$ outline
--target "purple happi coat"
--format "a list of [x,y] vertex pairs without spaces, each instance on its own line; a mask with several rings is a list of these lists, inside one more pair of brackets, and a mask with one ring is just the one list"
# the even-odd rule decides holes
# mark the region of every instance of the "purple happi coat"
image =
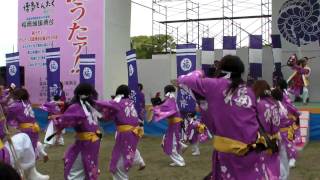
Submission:
[[[112,157],[110,163],[109,169],[111,173],[115,173],[117,169],[117,164],[121,156],[124,161],[124,167],[127,172],[132,167],[137,147],[140,137],[131,131],[124,132],[120,132],[117,130],[116,138],[115,140],[115,144],[112,151]],[[139,121],[137,112],[134,106],[134,102],[129,99],[122,99],[119,101],[111,100],[113,101],[96,102],[97,106],[104,109],[104,112],[109,111],[108,115],[104,118],[114,120],[117,127],[124,125],[129,125],[135,127],[139,127]]]
[[[98,180],[98,160],[100,144],[100,139],[95,141],[87,140],[80,140],[76,138],[75,144],[70,145],[64,156],[64,176],[66,180],[74,163],[74,162],[79,154],[81,153],[82,161],[86,177],[86,180]],[[75,132],[78,133],[90,132],[97,133],[99,132],[98,122],[94,120],[89,116],[86,115],[85,112],[80,104],[76,103],[71,105],[59,119],[54,120],[54,124],[56,128],[61,130],[65,128],[74,128]]]
[[[265,131],[268,135],[279,135],[280,125],[280,120],[281,116],[280,113],[279,104],[274,100],[270,97],[265,97],[267,98],[262,98],[257,100],[257,111],[259,115],[260,116],[258,116],[262,126],[264,127]],[[263,152],[261,159],[262,163],[262,167],[264,171],[266,179],[270,179],[275,180],[279,179],[280,175],[280,157],[278,152],[276,153],[270,154],[266,152]]]
[[[297,120],[300,115],[300,113],[298,110],[291,101],[286,92],[284,92],[283,97],[282,103],[284,112],[281,112],[285,114],[282,119],[281,118],[280,128],[286,128],[294,126],[295,120],[292,119],[294,116]],[[288,137],[288,132],[285,132],[281,131],[281,134],[282,142],[285,145],[288,156],[289,159],[293,158],[296,159],[297,157],[297,149],[294,143],[294,139],[292,140],[291,141]]]
[[[10,164],[10,155],[8,149],[4,146],[2,147],[0,147],[0,161],[6,163],[6,164]],[[4,120],[0,120],[0,142],[1,140],[3,145],[4,145],[5,131],[4,126],[5,128],[5,122]]]
[[26,101],[17,100],[8,106],[7,111],[7,120],[9,125],[17,126],[20,131],[27,134],[31,140],[34,149],[36,150],[37,146],[37,143],[39,139],[39,130],[41,129],[31,129],[33,128],[24,129],[20,128],[20,125],[24,123],[28,123],[37,124],[33,110],[30,102]]
[[302,138],[300,128],[298,125],[296,129],[295,128],[295,132],[294,137],[295,135],[294,145],[298,147],[301,147],[303,143],[302,140]]
[[140,118],[143,122],[144,121],[146,117],[145,116],[146,112],[145,107],[145,96],[143,92],[141,90],[140,92],[139,90],[138,95],[140,98],[139,109],[140,107],[140,112],[138,112],[139,120]]
[[[259,126],[256,117],[256,113],[255,109],[256,105],[256,99],[251,89],[244,85],[240,85],[233,94],[227,94],[227,91],[231,83],[230,80],[223,78],[203,78],[203,71],[195,71],[189,74],[178,78],[178,84],[182,86],[187,86],[207,99],[208,103],[208,112],[214,129],[215,139],[217,136],[229,138],[248,144],[256,143],[258,128]],[[240,156],[229,153],[214,151],[213,154],[213,162],[212,179],[216,180],[223,179],[241,179],[250,180],[263,179],[262,165],[260,159],[261,154],[257,154],[256,152],[250,152],[244,156]]]
[[41,109],[47,112],[52,115],[53,114],[60,114],[61,112],[61,111],[58,104],[56,103],[58,102],[52,101],[50,102],[48,102],[44,103],[41,107],[40,105],[40,109]]
[[[1,148],[0,149],[0,161],[1,161],[7,164],[10,164],[10,155],[8,150],[5,146]],[[0,97],[0,103],[2,107],[3,111],[7,110],[6,109],[8,104],[9,92],[8,90],[7,90],[3,92],[3,93]],[[1,118],[0,119],[0,142],[1,140],[4,145],[4,139],[6,135],[5,134],[5,120]],[[1,116],[4,115],[6,114],[1,114]]]
[[[164,102],[160,105],[153,108],[153,112],[154,116],[153,119],[156,121],[173,118],[181,118],[181,115],[178,109],[175,98],[173,97],[167,97]],[[163,151],[168,155],[172,155],[173,143],[173,137],[177,143],[177,152],[179,152],[181,147],[180,148],[181,132],[181,122],[178,123],[170,124],[169,122],[168,127],[168,128],[165,134],[163,143],[162,148],[163,146]]]
[[208,104],[206,100],[200,100],[199,102],[199,106],[201,118],[201,122],[203,122],[206,126],[212,135],[213,133],[214,135],[214,127],[212,123],[213,123],[213,120],[209,118],[213,118],[211,117],[210,116],[208,110]]
[[207,127],[205,127],[204,132],[200,133],[199,130],[198,131],[200,125],[205,125],[198,119],[194,120],[192,120],[188,125],[186,132],[191,144],[194,144],[198,142],[203,143],[207,141],[209,137],[208,136],[208,132]]

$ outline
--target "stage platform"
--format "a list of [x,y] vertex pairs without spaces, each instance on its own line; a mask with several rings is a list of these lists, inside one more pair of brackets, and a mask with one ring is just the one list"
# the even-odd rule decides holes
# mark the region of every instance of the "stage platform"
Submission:
[[309,135],[309,140],[313,141],[314,140],[320,140],[320,102],[311,102],[306,105],[304,105],[301,103],[295,103],[295,104],[301,112],[302,111],[308,111],[310,114],[309,121],[308,126],[309,124],[309,131],[308,129]]
[[303,103],[295,103],[295,104],[298,108],[299,110],[304,111],[308,111],[312,114],[320,114],[320,102],[311,102],[306,105],[301,104]]

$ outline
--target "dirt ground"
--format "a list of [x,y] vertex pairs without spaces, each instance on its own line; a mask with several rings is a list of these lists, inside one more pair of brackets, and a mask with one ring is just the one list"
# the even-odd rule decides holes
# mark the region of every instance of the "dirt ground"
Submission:
[[[130,179],[133,180],[201,180],[205,175],[209,173],[211,166],[211,158],[212,148],[210,143],[200,145],[202,155],[195,157],[191,155],[191,148],[186,151],[183,155],[186,161],[186,167],[169,167],[170,159],[164,155],[160,146],[161,138],[157,137],[144,137],[140,143],[139,148],[143,157],[146,161],[147,167],[144,171],[137,171],[137,167],[132,168],[130,172]],[[320,142],[311,142],[302,152],[297,162],[297,167],[290,172],[290,180],[320,180]],[[62,160],[63,154],[68,145],[74,141],[73,134],[65,134],[65,139],[66,145],[64,146],[53,147],[48,150],[50,160],[45,164],[39,161],[38,166],[41,173],[49,174],[51,180],[63,180],[63,162]],[[103,137],[100,153],[100,164],[99,164],[101,171],[100,180],[107,180],[112,179],[108,170],[108,166],[111,154],[112,147],[114,143],[114,138],[110,135]]]

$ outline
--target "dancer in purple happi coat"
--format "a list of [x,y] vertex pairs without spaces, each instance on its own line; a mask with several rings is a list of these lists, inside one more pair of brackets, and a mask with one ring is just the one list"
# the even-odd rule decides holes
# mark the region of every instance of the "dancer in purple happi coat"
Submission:
[[40,106],[40,110],[41,109],[47,112],[48,112],[48,116],[49,124],[46,131],[44,141],[45,147],[50,146],[58,144],[59,145],[64,145],[64,140],[62,134],[57,135],[54,137],[49,141],[46,139],[56,131],[56,127],[55,129],[52,119],[53,116],[51,115],[60,115],[62,112],[62,108],[61,108],[64,104],[64,102],[60,101],[60,96],[55,96],[53,100],[54,101],[47,102]]
[[272,141],[278,146],[274,149],[270,149],[265,152],[263,152],[260,158],[263,167],[266,174],[264,173],[265,179],[269,179],[276,180],[280,178],[280,162],[279,149],[278,145],[280,144],[280,136],[279,132],[280,128],[280,109],[279,102],[273,98],[269,84],[263,80],[257,80],[253,85],[253,90],[257,98],[257,112],[259,120],[264,131],[271,141]]
[[260,159],[261,153],[254,152],[257,144],[259,124],[256,117],[256,99],[254,94],[251,89],[247,87],[241,76],[244,71],[244,66],[239,57],[228,55],[223,58],[220,63],[220,75],[216,78],[204,78],[203,71],[195,71],[187,75],[179,77],[177,82],[179,86],[183,88],[186,86],[202,96],[208,101],[208,111],[214,130],[214,137],[213,144],[214,148],[213,157],[213,169],[211,179],[217,180],[222,179],[243,179],[250,180],[263,179],[265,174]]
[[143,135],[143,129],[139,125],[139,120],[137,112],[134,106],[134,101],[130,100],[129,97],[131,91],[127,85],[122,85],[117,88],[116,93],[114,100],[110,101],[103,101],[97,102],[97,106],[103,109],[104,114],[106,119],[111,119],[115,122],[117,129],[115,140],[115,144],[112,151],[112,155],[109,169],[113,176],[113,180],[129,180],[128,172],[133,165],[139,165],[139,170],[144,169],[146,165],[140,154],[139,150],[137,149],[138,143],[140,139]]
[[181,134],[181,124],[183,120],[182,119],[176,103],[175,94],[174,96],[175,90],[176,92],[175,87],[171,85],[168,85],[164,88],[165,98],[164,102],[160,105],[154,107],[153,109],[153,113],[154,115],[153,120],[158,121],[166,119],[168,119],[168,128],[166,131],[165,135],[164,135],[162,144],[163,150],[171,159],[173,162],[169,165],[174,166],[185,166],[185,162],[183,157],[181,155],[181,150],[182,148],[186,148],[186,145],[181,142],[182,139]]
[[[6,109],[7,121],[8,125],[13,125],[17,127],[21,133],[17,134],[12,137],[12,141],[15,150],[20,162],[21,167],[29,178],[37,178],[40,180],[45,180],[49,179],[49,175],[43,175],[38,172],[35,167],[35,162],[37,157],[42,151],[40,145],[38,148],[38,143],[40,128],[36,121],[29,99],[29,94],[27,90],[22,88],[20,89],[15,89],[13,93],[13,102],[9,103]],[[10,159],[10,163],[15,166],[15,161],[13,157],[13,153],[10,148],[8,142],[6,142],[5,146],[9,153]],[[4,135],[4,126],[2,126],[0,134]],[[4,122],[3,117],[1,121]]]
[[13,92],[13,96],[14,102],[8,106],[7,111],[6,109],[8,124],[10,125],[17,126],[17,130],[18,129],[22,132],[27,134],[30,138],[32,142],[33,146],[36,152],[37,147],[37,143],[39,139],[39,136],[40,128],[35,118],[34,112],[32,108],[31,102],[29,100],[29,94],[27,90],[22,88],[19,89],[17,89]]
[[144,121],[146,117],[145,102],[145,95],[143,91],[143,85],[140,83],[138,84],[139,90],[137,95],[140,97],[140,102],[139,106],[140,108],[140,112],[138,112],[138,116],[139,118],[142,122]]
[[278,88],[280,88],[283,93],[283,98],[281,102],[283,106],[283,112],[285,115],[284,119],[282,120],[280,125],[281,129],[280,130],[282,139],[285,145],[289,160],[289,166],[291,167],[295,167],[295,164],[297,156],[297,148],[294,143],[295,137],[295,132],[297,129],[296,122],[299,121],[300,112],[298,110],[291,101],[288,94],[287,90],[287,84],[285,80],[279,82]]
[[193,156],[197,156],[200,155],[199,143],[203,143],[207,141],[209,138],[208,131],[207,127],[203,124],[199,118],[197,118],[195,113],[190,113],[186,116],[188,116],[187,121],[188,119],[188,125],[186,131],[188,140],[192,146],[192,154]]
[[74,91],[74,96],[71,102],[71,104],[62,115],[57,118],[54,117],[53,119],[55,127],[61,132],[63,128],[74,128],[76,134],[75,139],[76,137],[75,143],[69,146],[69,147],[65,153],[64,160],[64,178],[67,180],[80,179],[93,180],[97,180],[99,172],[98,165],[98,160],[100,144],[101,134],[98,124],[98,118],[101,118],[102,116],[95,108],[94,97],[96,93],[95,89],[89,84],[82,83],[78,85]]

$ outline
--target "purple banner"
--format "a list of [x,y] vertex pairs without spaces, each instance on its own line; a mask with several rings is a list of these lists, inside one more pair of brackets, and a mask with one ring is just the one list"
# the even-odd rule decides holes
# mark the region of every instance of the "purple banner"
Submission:
[[95,68],[96,64],[96,58],[95,54],[81,54],[80,57],[80,83],[86,83],[91,84],[94,88],[95,86],[95,76],[96,72]]
[[[177,45],[177,55],[176,53],[177,59],[177,76],[185,75],[195,70],[196,70],[196,45],[194,44],[180,44],[182,45]],[[185,113],[186,112],[194,112],[195,110],[196,104],[191,95],[185,90],[181,88],[178,92],[177,96],[177,100],[178,106],[181,112]]]
[[249,48],[254,49],[262,49],[262,35],[249,35]]
[[208,76],[210,72],[209,72],[214,62],[215,55],[214,52],[214,38],[202,38],[202,57],[201,59],[202,69],[204,72],[206,76]]
[[54,96],[59,95],[60,89],[60,48],[48,48],[50,49],[46,49],[46,55],[47,75],[47,100],[49,101],[53,100]]
[[282,48],[281,42],[281,38],[280,34],[273,34],[271,35],[272,43],[272,47],[275,48]]
[[214,51],[214,38],[202,38],[202,50],[205,51]]
[[272,49],[274,61],[274,65],[273,80],[273,85],[275,86],[279,81],[284,79],[282,71],[282,49],[281,38],[280,34],[273,34],[272,36],[271,34],[272,44],[273,49]]
[[21,86],[20,81],[20,67],[19,52],[14,53],[6,54],[6,72],[7,86],[10,86],[10,84],[15,84],[16,87],[20,87]]
[[131,91],[131,93],[130,98],[134,101],[136,110],[138,112],[142,111],[141,110],[140,103],[141,99],[138,92],[139,92],[138,83],[138,72],[136,60],[136,54],[135,50],[131,50],[126,53],[126,57],[128,69],[128,85]]
[[223,49],[226,50],[236,50],[236,36],[224,36],[223,39]]
[[256,80],[262,77],[262,35],[249,35],[249,62],[250,64],[249,75],[251,79]]

